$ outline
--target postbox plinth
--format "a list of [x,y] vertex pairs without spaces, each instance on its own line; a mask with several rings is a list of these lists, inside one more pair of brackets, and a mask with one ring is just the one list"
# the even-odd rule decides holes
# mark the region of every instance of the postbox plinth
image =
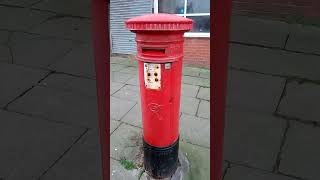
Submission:
[[157,178],[165,178],[171,176],[177,168],[178,162],[179,136],[180,95],[181,87],[181,77],[183,53],[184,32],[189,31],[192,27],[193,20],[175,15],[165,14],[151,14],[130,19],[126,21],[126,27],[131,31],[136,33],[137,51],[136,59],[138,60],[139,68],[139,74],[141,101],[143,128],[144,152],[144,165],[147,172],[150,176]]

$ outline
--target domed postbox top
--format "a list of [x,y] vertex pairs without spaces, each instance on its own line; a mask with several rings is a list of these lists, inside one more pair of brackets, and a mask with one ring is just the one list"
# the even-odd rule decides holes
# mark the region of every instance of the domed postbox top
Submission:
[[158,14],[151,14],[135,17],[130,19],[125,22],[127,28],[131,31],[188,31],[192,29],[193,20],[183,17],[171,14],[168,14],[160,13]]

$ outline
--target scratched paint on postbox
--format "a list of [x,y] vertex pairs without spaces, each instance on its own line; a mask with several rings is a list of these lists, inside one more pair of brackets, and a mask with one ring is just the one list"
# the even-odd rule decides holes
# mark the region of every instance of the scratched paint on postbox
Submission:
[[157,90],[161,88],[161,64],[149,63],[144,63],[144,79],[145,87],[149,89],[153,89]]

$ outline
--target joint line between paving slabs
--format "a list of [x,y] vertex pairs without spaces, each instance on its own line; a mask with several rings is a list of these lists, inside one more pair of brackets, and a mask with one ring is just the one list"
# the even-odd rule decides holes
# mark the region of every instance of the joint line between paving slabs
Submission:
[[4,109],[5,108],[0,108],[1,109],[7,112],[11,113],[15,113],[23,116],[27,116],[27,117],[39,119],[47,121],[47,122],[61,124],[66,126],[70,126],[80,128],[84,128],[90,130],[94,128],[91,127],[87,127],[80,125],[79,125],[72,123],[68,123],[64,121],[61,121],[50,119],[46,117],[41,116],[27,113],[23,112],[19,112],[14,110]]
[[231,168],[231,163],[227,161],[223,161],[226,163],[227,163],[227,167],[223,172],[222,176],[222,180],[224,180],[225,177],[228,172]]
[[[200,106],[201,100],[199,100],[197,107],[197,109],[195,115],[196,117],[200,117],[198,115],[198,113]],[[200,88],[199,87],[199,89],[200,89]]]
[[200,91],[201,87],[200,85],[199,87],[196,94],[195,98],[200,99],[200,100],[202,99],[198,98],[198,95]]
[[286,39],[284,45],[282,49],[285,50],[286,50],[286,48],[288,41],[290,37],[290,32],[289,32],[286,37]]
[[210,151],[210,146],[208,147],[201,145],[192,143],[192,142],[184,140],[181,138],[180,142],[181,140],[184,144],[185,143],[196,146],[206,149],[209,149]]
[[279,172],[280,162],[281,164],[282,157],[281,157],[283,152],[285,143],[286,143],[288,132],[290,127],[290,123],[289,120],[286,120],[286,127],[283,134],[279,150],[278,155],[277,153],[276,163],[273,169],[273,172]]
[[279,99],[276,107],[274,113],[275,115],[277,113],[282,100],[286,95],[287,91],[286,93],[287,89],[287,86],[289,82],[288,77],[285,81],[284,86]]
[[233,44],[237,44],[251,47],[257,47],[269,49],[276,50],[282,50],[288,52],[300,54],[307,55],[311,55],[320,56],[320,54],[316,53],[308,52],[296,51],[294,50],[282,49],[282,47],[274,47],[261,45],[255,44],[246,43],[242,42],[230,41],[229,43]]
[[79,142],[82,137],[86,135],[89,130],[88,128],[82,133],[81,133],[79,137],[72,143],[70,147],[69,147],[59,156],[57,160],[55,160],[53,164],[48,167],[40,176],[37,180],[39,180],[51,169],[61,160],[64,156],[65,155],[70,151],[75,144]]
[[50,65],[51,66],[56,63],[60,61],[62,58],[66,56],[74,50],[74,48],[72,47],[68,49],[64,52],[56,56],[54,60],[47,65],[46,68],[50,69]]
[[319,80],[315,80],[309,79],[303,77],[288,75],[284,75],[268,73],[259,72],[257,71],[248,69],[235,67],[233,66],[232,66],[227,67],[231,70],[240,71],[240,72],[255,73],[261,75],[269,76],[272,77],[285,78],[291,81],[292,80],[294,80],[299,82],[303,81],[301,82],[306,82],[315,84],[320,85],[320,81]]
[[22,8],[20,9],[26,8],[26,7],[15,5],[6,4],[0,3],[0,6],[12,8]]
[[255,167],[251,166],[250,165],[237,162],[233,162],[226,160],[226,161],[230,163],[230,168],[232,168],[232,164],[238,166],[240,166],[255,170],[264,172],[268,173],[273,174],[284,176],[298,180],[308,180],[300,177],[299,177],[291,175],[285,174],[281,172],[275,172],[277,173],[268,170]]
[[308,125],[313,125],[315,127],[320,127],[320,124],[316,121],[309,120],[305,120],[295,117],[293,117],[285,115],[278,113],[276,113],[275,116],[278,117],[279,117],[286,120],[293,121],[303,124]]
[[33,6],[45,0],[39,0],[35,2],[28,6],[28,7],[32,8],[32,6]]
[[6,110],[7,110],[9,105],[25,95],[27,93],[30,91],[45,79],[53,73],[51,72],[50,72],[47,74],[33,85],[29,88],[24,91],[12,100],[5,105],[4,108]]
[[14,64],[14,57],[12,47],[8,45],[7,47],[8,47],[11,59],[11,64]]
[[[125,123],[121,121],[120,120],[120,124],[110,133],[110,138],[112,134],[123,124]],[[116,119],[115,121],[117,121]]]

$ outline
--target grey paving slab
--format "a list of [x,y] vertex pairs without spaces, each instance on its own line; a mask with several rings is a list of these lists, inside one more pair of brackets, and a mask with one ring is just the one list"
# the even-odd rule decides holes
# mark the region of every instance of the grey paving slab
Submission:
[[210,70],[208,69],[201,69],[199,76],[203,78],[210,78]]
[[55,70],[59,72],[63,72],[76,75],[91,77],[95,77],[95,69],[93,55],[93,50],[91,46],[89,45],[80,44],[77,46],[73,47],[73,49],[68,53],[64,56],[51,65],[50,68]]
[[110,180],[139,180],[139,175],[140,177],[141,170],[135,169],[131,170],[127,170],[123,167],[119,161],[112,159],[110,159]]
[[249,46],[239,45],[235,44],[231,44],[230,49],[230,65],[234,67],[258,72],[263,73],[279,75],[286,76],[295,76],[308,79],[316,80],[320,80],[320,74],[318,68],[320,65],[319,56],[311,55],[307,55],[299,53],[295,53],[279,50],[272,50],[272,49]]
[[256,18],[252,18],[241,16],[232,16],[231,23],[231,32],[230,37],[231,41],[238,42],[261,45],[265,46],[278,47],[283,47],[285,43],[287,36],[289,33],[289,25],[285,22],[265,20]]
[[130,124],[134,126],[141,127],[142,129],[142,119],[141,110],[141,106],[140,104],[136,104],[121,120],[123,122]]
[[286,93],[284,97],[282,99],[280,103],[278,111],[280,114],[304,120],[315,121],[316,121],[320,122],[320,114],[319,110],[320,104],[320,85],[319,85],[308,83],[299,84],[298,82],[292,82],[287,84]]
[[15,111],[33,115],[45,118],[50,120],[62,122],[69,124],[72,124],[76,126],[98,128],[97,107],[96,99],[94,98],[81,95],[56,89],[54,89],[37,86],[25,95],[14,102],[8,108]]
[[139,86],[126,85],[124,86],[118,91],[111,96],[117,97],[121,99],[124,99],[132,101],[139,101],[140,97],[140,93]]
[[125,83],[133,77],[133,75],[131,74],[126,73],[114,72],[110,72],[110,80],[114,82]]
[[187,84],[183,84],[182,82],[181,87],[181,95],[183,96],[192,97],[196,97],[199,90],[199,86],[191,85]]
[[45,0],[47,1],[42,1],[38,3],[31,7],[33,8],[52,11],[61,14],[65,14],[77,16],[90,17],[91,15],[91,1],[89,0],[71,0],[67,1],[61,0]]
[[52,13],[42,12],[32,10],[25,8],[17,8],[2,6],[0,6],[0,20],[1,24],[0,25],[0,29],[15,30],[26,31],[32,27],[39,24],[43,21],[52,16],[54,15]]
[[94,80],[83,78],[71,76],[63,74],[59,74],[55,73],[50,75],[39,84],[39,85],[50,88],[59,89],[72,92],[77,93],[81,95],[85,95],[91,97],[96,97],[96,81]]
[[35,3],[36,3],[40,0],[0,0],[0,4],[11,5],[17,6],[28,7]]
[[110,122],[110,134],[115,130],[118,128],[121,123],[122,122],[120,122],[116,120],[111,119]]
[[134,59],[136,58],[130,58],[128,55],[128,57],[112,56],[110,58],[110,63],[115,64],[120,64],[130,66],[137,66],[138,64],[136,60]]
[[138,76],[139,70],[138,72],[138,68],[133,66],[134,67],[130,66],[125,68],[124,68],[119,71],[121,73],[125,73],[132,74]]
[[112,119],[119,120],[127,113],[128,113],[131,108],[137,103],[132,101],[126,100],[125,100],[110,96],[110,116]]
[[100,149],[98,132],[94,131],[89,131],[75,144],[72,146],[71,150],[64,155],[41,179],[46,180],[68,179],[69,180],[102,180],[102,173]]
[[0,44],[2,45],[7,43],[9,39],[10,34],[12,34],[8,31],[2,30],[0,30]]
[[197,116],[198,116],[202,118],[210,119],[210,102],[205,100],[201,100],[199,106]]
[[209,101],[210,101],[210,88],[202,87],[200,87],[200,89],[197,95],[197,98],[203,99]]
[[181,96],[180,101],[180,112],[192,115],[196,115],[197,110],[199,105],[200,100],[195,98],[183,96]]
[[225,159],[234,162],[245,164],[254,167],[271,171],[276,162],[278,152],[280,151],[280,147],[282,139],[285,129],[286,125],[285,120],[280,119],[275,117],[270,113],[258,113],[247,111],[247,112],[242,110],[240,111],[228,110],[226,119],[225,132],[224,146]]
[[193,179],[209,180],[210,178],[210,150],[206,148],[204,148],[194,145],[180,141],[179,148],[181,153],[185,154],[190,164],[190,169],[185,180],[195,180]]
[[10,42],[10,46],[12,51],[13,59],[14,64],[21,64],[26,66],[37,67],[46,67],[64,55],[69,51],[70,51],[73,45],[72,41],[50,38],[39,35],[30,34],[24,33],[14,33],[11,38]]
[[296,51],[303,52],[320,54],[320,28],[315,26],[306,26],[299,24],[293,24],[295,25],[291,25],[290,34],[288,41],[286,45],[286,49]]
[[249,168],[240,166],[235,166],[228,170],[228,171],[224,178],[224,180],[236,180],[240,179],[249,180],[295,180],[295,179],[285,176],[271,173],[259,170]]
[[201,86],[206,87],[210,87],[210,79],[206,78],[195,77],[191,76],[182,76],[182,83],[193,85]]
[[282,93],[285,83],[285,79],[281,78],[252,73],[230,70],[229,73],[228,78],[227,105],[229,107],[240,109],[244,109],[252,111],[269,112],[274,112]]
[[319,155],[320,147],[318,142],[320,135],[319,127],[314,127],[309,125],[305,125],[296,123],[291,123],[290,127],[288,131],[287,137],[281,156],[281,160],[279,170],[284,173],[304,178],[310,180],[315,180],[319,179],[319,163],[320,159]]
[[31,32],[39,34],[43,34],[56,37],[65,38],[82,41],[85,42],[90,42],[91,38],[91,25],[89,20],[87,19],[76,18],[64,16],[57,16],[52,18],[39,25],[35,26],[31,29],[30,30]]
[[119,71],[123,69],[129,67],[127,65],[119,64],[110,63],[110,71]]
[[184,75],[191,76],[199,76],[200,74],[200,68],[187,66],[183,66],[182,70],[182,74]]
[[142,129],[128,125],[124,124],[121,124],[119,128],[114,132],[113,133],[110,138],[110,156],[118,160],[123,159],[123,158],[129,161],[131,161],[135,162],[142,151],[140,149],[142,142]]
[[182,114],[180,118],[180,139],[186,142],[188,142],[192,144],[199,145],[205,147],[210,148],[210,121],[194,116],[183,114]]
[[11,53],[9,47],[0,44],[0,62],[11,63],[12,59]]
[[0,91],[0,107],[4,107],[6,104],[15,99],[15,98],[34,85],[40,80],[45,77],[45,75],[49,72],[42,70],[31,69],[15,65],[3,63],[0,63],[0,82],[1,86]]
[[0,128],[1,134],[0,139],[1,143],[0,154],[0,170],[1,178],[8,180],[35,179],[38,179],[42,173],[54,163],[76,140],[84,131],[84,129],[67,126],[38,119],[24,116],[13,113],[9,113],[4,111],[0,111]]
[[110,85],[110,95],[113,94],[119,90],[124,86],[126,85],[122,83],[112,82],[111,80]]
[[127,81],[126,80],[126,84],[128,84],[138,86],[140,85],[139,78],[138,76],[133,76],[132,78]]

